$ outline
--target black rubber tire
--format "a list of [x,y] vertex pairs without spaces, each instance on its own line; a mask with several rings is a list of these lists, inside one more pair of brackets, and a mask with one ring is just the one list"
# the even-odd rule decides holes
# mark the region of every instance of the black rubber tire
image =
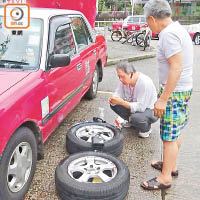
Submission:
[[[96,97],[98,88],[99,78],[99,73],[98,66],[96,66],[92,81],[89,89],[86,93],[85,96],[86,99],[94,99]],[[96,85],[94,88],[94,81],[96,81]],[[95,73],[97,73],[97,77],[95,77]]]
[[[2,158],[0,162],[0,199],[3,200],[22,200],[27,192],[29,188],[33,178],[35,170],[37,158],[37,146],[35,137],[33,133],[29,128],[25,127],[21,127],[15,132],[9,141],[3,153]],[[27,142],[30,146],[32,150],[32,166],[29,177],[27,181],[20,191],[16,192],[12,192],[9,188],[7,182],[7,173],[9,162],[11,158],[12,154],[18,145],[23,142]]]
[[144,44],[144,52],[146,48],[150,46],[150,37],[148,35],[145,39]]
[[[84,152],[82,153],[73,154],[67,158],[61,161],[57,167],[55,173],[55,183],[58,193],[63,200],[123,200],[126,196],[128,192],[130,181],[130,175],[128,167],[120,160],[113,156],[112,155],[99,152]],[[115,164],[117,168],[117,175],[111,180],[107,182],[99,183],[89,183],[79,182],[71,177],[68,172],[68,168],[69,164],[75,160],[85,156],[95,156],[104,158],[109,160]]]
[[200,45],[200,33],[197,33],[194,35],[194,39],[193,40],[195,45]]
[[113,31],[111,35],[112,42],[113,41],[120,41],[122,39],[122,35],[121,31]]
[[145,43],[144,38],[144,34],[143,33],[139,33],[136,37],[136,44],[141,47],[144,47],[144,41]]
[[126,40],[121,41],[121,44],[125,44],[127,42],[128,43],[132,43],[132,35],[130,35],[126,38],[124,39]]
[[136,40],[137,34],[135,34],[133,38],[132,36],[132,41],[131,45],[133,46],[137,46]]
[[91,151],[93,150],[92,143],[87,142],[78,138],[75,134],[78,129],[84,126],[89,125],[96,125],[106,127],[112,130],[114,134],[114,136],[111,140],[104,142],[104,145],[103,152],[105,152],[118,156],[121,154],[123,147],[123,135],[118,128],[115,127],[107,123],[93,122],[83,122],[69,129],[66,136],[66,148],[68,153],[73,154],[71,153],[76,153],[84,151]]

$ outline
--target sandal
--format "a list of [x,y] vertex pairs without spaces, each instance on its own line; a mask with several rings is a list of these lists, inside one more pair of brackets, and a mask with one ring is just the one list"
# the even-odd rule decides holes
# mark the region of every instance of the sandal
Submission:
[[141,183],[141,187],[144,189],[149,190],[154,190],[167,189],[171,187],[171,184],[166,185],[161,183],[157,181],[157,177],[154,178],[147,181],[146,182],[148,185],[147,187],[144,183],[145,183],[145,182]]
[[[155,163],[150,165],[152,166],[152,167],[158,170],[162,171],[163,162],[162,161],[158,161]],[[177,170],[173,172],[172,171],[171,176],[178,176],[178,170]]]

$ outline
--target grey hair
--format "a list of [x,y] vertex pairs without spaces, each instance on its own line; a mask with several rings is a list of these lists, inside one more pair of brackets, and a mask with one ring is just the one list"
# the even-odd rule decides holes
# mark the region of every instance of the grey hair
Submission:
[[116,64],[116,70],[121,70],[125,72],[127,74],[132,73],[130,72],[134,72],[135,74],[136,70],[132,64],[127,62],[118,62],[120,63]]
[[147,19],[150,16],[152,16],[159,19],[163,19],[171,16],[172,15],[172,11],[170,6],[167,0],[149,0],[145,5],[143,9],[144,9],[144,14]]

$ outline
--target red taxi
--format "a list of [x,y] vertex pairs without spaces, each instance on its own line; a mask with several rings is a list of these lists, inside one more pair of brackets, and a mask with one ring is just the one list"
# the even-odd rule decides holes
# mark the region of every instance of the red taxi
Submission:
[[[123,22],[116,22],[112,24],[112,29],[127,29],[129,31],[140,31],[141,28],[143,28],[147,27],[146,20],[144,15],[136,15],[132,16],[128,16],[127,18],[125,18]],[[158,38],[158,34],[152,33],[152,38]]]
[[43,144],[65,117],[80,101],[83,96],[92,99],[97,95],[98,82],[102,81],[103,73],[103,69],[106,64],[106,42],[103,36],[96,36],[90,25],[85,17],[81,12],[69,10],[57,9],[51,9],[31,8],[30,27],[22,31],[4,28],[4,23],[3,8],[0,8],[0,200],[21,200],[29,188],[33,177],[37,160],[43,158]]

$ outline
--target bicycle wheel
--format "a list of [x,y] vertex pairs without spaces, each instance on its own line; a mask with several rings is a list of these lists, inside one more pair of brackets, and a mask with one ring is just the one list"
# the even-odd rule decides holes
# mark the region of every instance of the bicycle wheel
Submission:
[[150,41],[151,39],[148,35],[145,39],[144,46],[144,51],[146,48],[147,47],[151,46],[150,45]]
[[120,42],[123,44],[127,42],[128,43],[132,43],[132,35],[130,35],[126,38],[124,38],[126,39]]
[[144,45],[145,41],[144,34],[143,33],[139,33],[136,37],[136,44],[141,47],[144,47],[145,43]]
[[136,46],[137,45],[136,41],[137,33],[134,33],[132,36],[132,43],[131,41],[132,46]]
[[122,33],[119,31],[113,31],[111,35],[112,42],[113,41],[120,41],[122,38]]

